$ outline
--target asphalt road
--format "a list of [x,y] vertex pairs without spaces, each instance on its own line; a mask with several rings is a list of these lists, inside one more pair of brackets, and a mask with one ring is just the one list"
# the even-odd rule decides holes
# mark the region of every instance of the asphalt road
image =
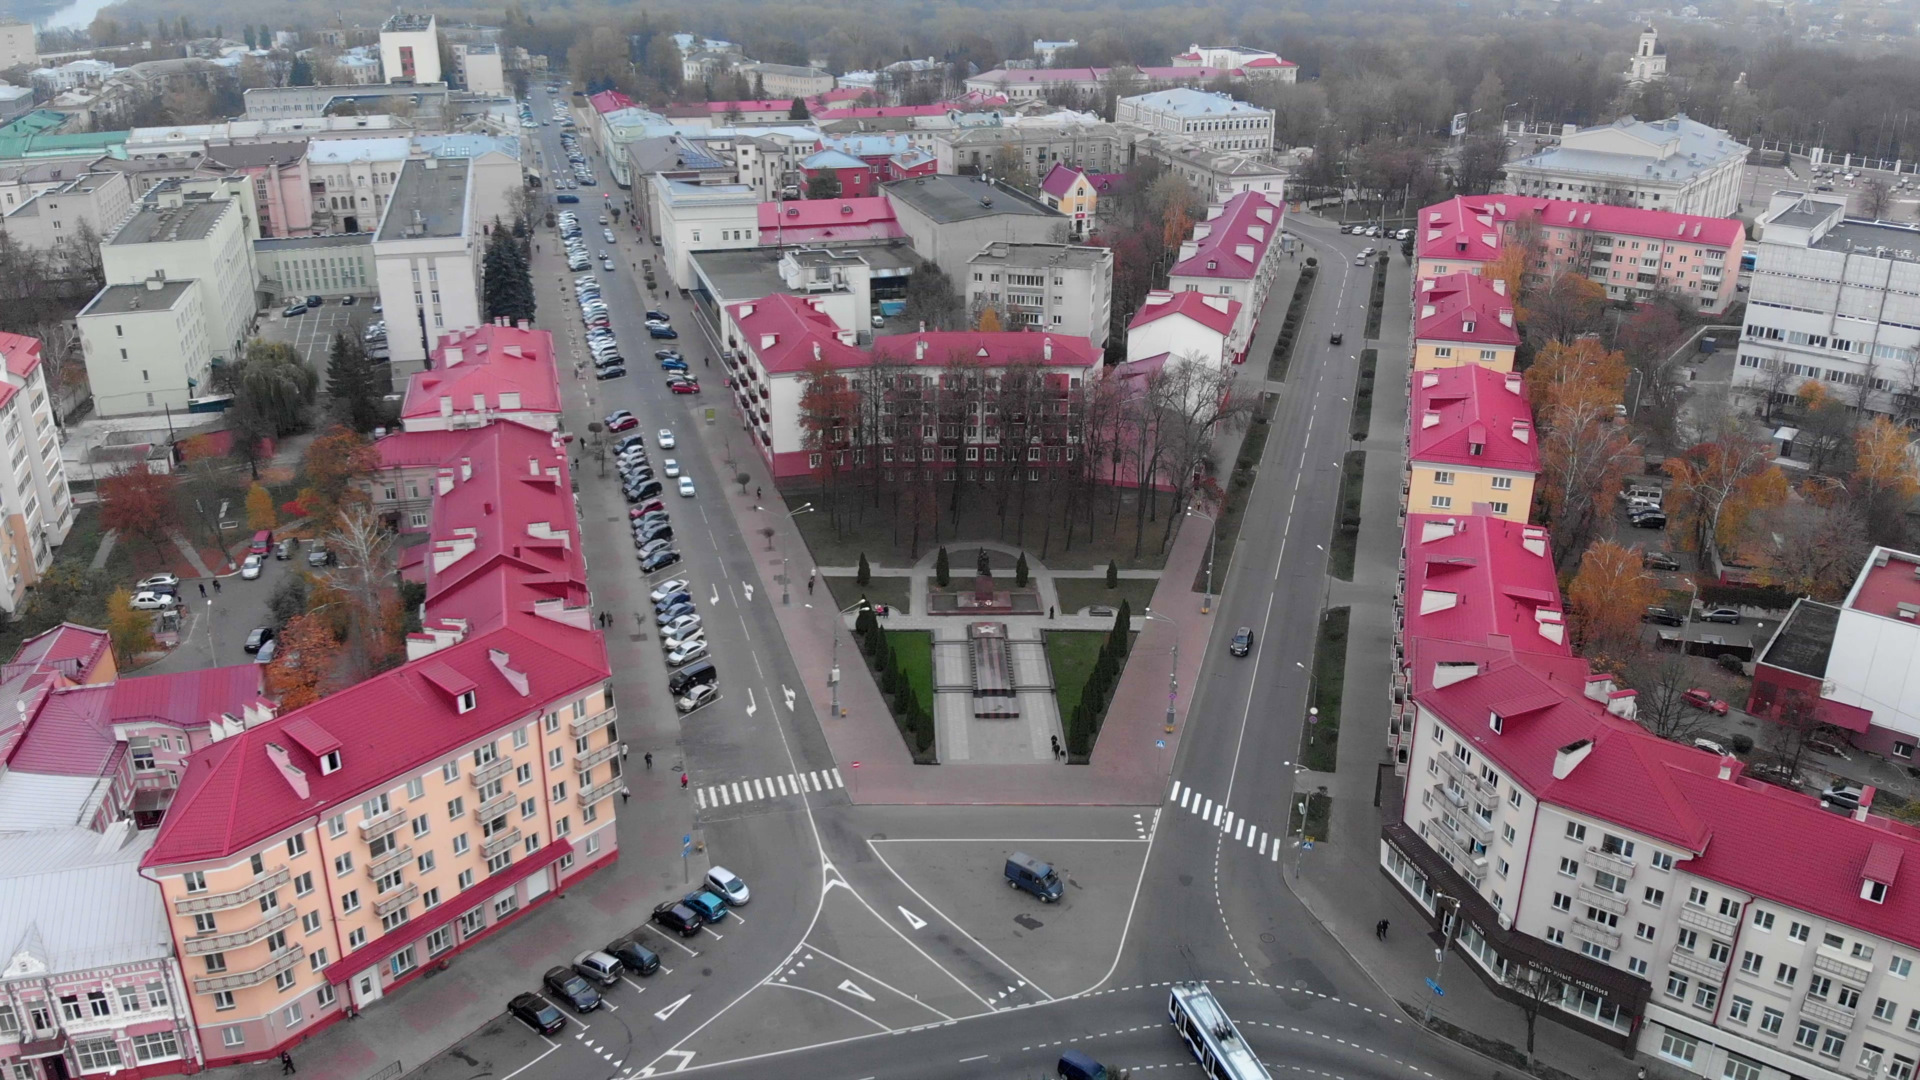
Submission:
[[[1324,570],[1369,277],[1351,258],[1363,241],[1307,231],[1326,268],[1302,330],[1303,347],[1281,401],[1243,529],[1269,542],[1244,545],[1220,592],[1219,634],[1254,626],[1257,648],[1244,660],[1210,648],[1173,774],[1186,796],[1152,808],[853,807],[841,790],[759,797],[693,811],[708,856],[751,881],[753,904],[686,943],[652,936],[670,971],[612,988],[610,1007],[548,1041],[504,1017],[469,1036],[422,1072],[467,1077],[478,1059],[497,1080],[614,1080],[682,1070],[741,1077],[841,1078],[1027,1076],[1049,1073],[1062,1045],[1079,1045],[1112,1066],[1191,1068],[1194,1062],[1165,1021],[1169,981],[1208,979],[1271,1070],[1345,1077],[1488,1076],[1491,1067],[1409,1025],[1283,887],[1298,852],[1284,844],[1316,620],[1326,589]],[[664,575],[692,578],[726,694],[717,704],[678,721],[668,713],[652,627],[609,634],[617,681],[636,682],[644,711],[625,685],[622,734],[637,743],[676,726],[694,788],[834,769],[804,695],[784,696],[801,683],[763,592],[747,593],[757,551],[709,497],[723,481],[701,451],[676,455],[702,497],[667,501],[685,561]],[[671,396],[652,365],[631,264],[651,250],[620,225],[620,272],[597,271],[633,376],[591,386],[591,415],[631,408],[647,433],[670,426],[685,443],[709,399],[729,425],[719,380],[704,396]],[[646,606],[616,485],[588,461],[578,470],[586,545],[598,600],[625,619]],[[1003,887],[996,867],[1012,847],[1055,861],[1070,886],[1064,902],[1048,907]],[[543,230],[542,324],[578,338],[577,310],[552,311],[554,234]],[[691,358],[719,352],[677,297],[663,301]],[[583,227],[593,230],[601,191],[619,192],[602,172],[603,187],[580,190]],[[551,173],[560,128],[535,133]],[[536,89],[535,115],[548,116],[547,94]],[[1336,328],[1354,345],[1327,347]],[[622,824],[622,848],[639,846]]]

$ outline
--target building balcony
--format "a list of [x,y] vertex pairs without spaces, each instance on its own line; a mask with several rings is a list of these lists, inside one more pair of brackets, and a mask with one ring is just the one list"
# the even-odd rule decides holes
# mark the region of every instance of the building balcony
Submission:
[[1467,812],[1468,800],[1462,795],[1457,793],[1442,783],[1436,783],[1431,787],[1436,796],[1450,805],[1463,812]]
[[510,849],[519,843],[522,834],[517,827],[504,832],[494,834],[483,842],[482,849],[484,857],[490,860],[502,852]]
[[1569,929],[1569,933],[1575,937],[1610,950],[1618,949],[1622,939],[1618,932],[1589,922],[1576,916]]
[[1615,893],[1601,890],[1583,884],[1577,888],[1577,896],[1583,902],[1616,915],[1624,915],[1628,908],[1628,903],[1624,897]]
[[1809,997],[1802,1002],[1802,1016],[1818,1020],[1832,1027],[1849,1030],[1856,1020],[1855,1011],[1838,1007],[1826,1002]]
[[1460,782],[1462,787],[1490,801],[1497,797],[1497,792],[1489,785],[1471,768],[1449,753],[1436,755],[1436,759],[1440,761],[1444,771]]
[[418,886],[413,883],[408,883],[400,889],[378,900],[374,906],[375,913],[383,918],[389,915],[417,899],[419,894]]
[[284,867],[258,878],[242,889],[224,893],[194,895],[179,897],[174,900],[175,914],[188,915],[223,910],[239,906],[256,900],[261,896],[285,885],[290,881],[290,871]]
[[291,969],[304,958],[304,948],[298,944],[293,944],[276,955],[261,967],[245,972],[232,972],[215,976],[194,978],[195,993],[211,993],[252,987]]
[[581,789],[578,794],[578,801],[582,807],[590,806],[604,800],[621,790],[624,785],[622,778],[616,777],[608,781],[593,787]]
[[1869,967],[1857,964],[1841,958],[1817,951],[1814,957],[1813,965],[1816,970],[1828,973],[1859,986],[1863,986],[1871,979],[1872,971]]
[[480,821],[488,821],[500,816],[512,809],[517,800],[517,792],[508,791],[480,805],[476,812]]
[[617,708],[609,707],[596,713],[571,721],[569,726],[570,734],[576,738],[614,723],[617,719]]
[[378,879],[406,865],[412,860],[413,854],[410,846],[402,845],[387,855],[369,862],[366,867],[367,877],[374,879]]
[[243,947],[258,942],[273,932],[289,925],[295,921],[298,915],[297,909],[290,906],[275,908],[274,913],[254,926],[242,931],[193,937],[183,940],[183,951],[189,955],[203,955]]
[[470,776],[472,787],[479,788],[493,780],[505,775],[513,769],[515,761],[509,756],[503,755],[473,770]]
[[1701,909],[1689,906],[1681,906],[1677,920],[1684,926],[1701,930],[1730,941],[1736,937],[1737,925],[1733,920],[1711,914]]
[[1587,848],[1583,854],[1582,859],[1583,864],[1590,868],[1604,871],[1617,877],[1630,878],[1634,875],[1634,864],[1629,860],[1604,851],[1598,848]]
[[406,821],[406,812],[400,808],[393,808],[385,813],[368,819],[360,823],[359,828],[361,839],[368,842],[378,839],[395,831]]
[[1670,956],[1670,963],[1674,967],[1697,977],[1717,983],[1726,975],[1724,964],[1715,963],[1695,954],[1677,950]]
[[613,758],[619,752],[619,744],[615,742],[610,742],[599,749],[577,757],[574,762],[575,771],[585,772]]

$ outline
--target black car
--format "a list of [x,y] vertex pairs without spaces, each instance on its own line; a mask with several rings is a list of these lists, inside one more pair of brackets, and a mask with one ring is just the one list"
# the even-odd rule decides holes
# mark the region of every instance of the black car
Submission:
[[656,623],[661,626],[665,626],[684,615],[697,614],[697,607],[689,601],[684,601],[658,611],[656,615]]
[[603,381],[625,377],[628,373],[626,368],[622,365],[618,364],[596,369],[595,380]]
[[681,557],[677,551],[669,549],[648,557],[640,562],[641,572],[650,574],[666,568],[679,562]]
[[1659,625],[1676,626],[1683,626],[1685,621],[1681,615],[1670,608],[1662,606],[1648,606],[1641,620]]
[[1242,657],[1249,655],[1252,645],[1253,637],[1250,627],[1239,627],[1230,642],[1229,649],[1231,655]]
[[1667,525],[1667,517],[1663,512],[1654,512],[1633,514],[1630,518],[1630,522],[1635,528],[1652,529],[1665,529]]
[[636,531],[636,539],[643,541],[650,541],[662,539],[670,540],[674,538],[674,534],[670,525],[663,523]]
[[653,921],[677,932],[684,937],[697,934],[704,922],[701,916],[685,903],[678,901],[669,901],[654,908]]
[[603,1001],[598,991],[576,972],[566,967],[557,966],[548,970],[543,979],[543,984],[549,993],[564,1001],[577,1012],[590,1012],[598,1009]]
[[1343,341],[1343,332],[1333,332],[1330,337],[1330,345],[1341,345]]
[[660,968],[660,957],[642,944],[636,934],[615,941],[606,946],[605,951],[616,957],[631,971],[642,976],[651,975]]
[[561,1030],[566,1025],[566,1017],[562,1012],[537,993],[527,992],[516,996],[509,1002],[508,1012],[522,1021],[542,1035],[551,1035]]
[[645,315],[646,319],[670,322],[670,317],[667,313],[653,309],[649,309]]
[[682,590],[665,597],[655,605],[657,614],[684,603],[691,603],[690,593]]
[[272,627],[261,626],[252,630],[248,636],[243,647],[245,652],[249,654],[258,653],[263,646],[275,638],[275,631]]

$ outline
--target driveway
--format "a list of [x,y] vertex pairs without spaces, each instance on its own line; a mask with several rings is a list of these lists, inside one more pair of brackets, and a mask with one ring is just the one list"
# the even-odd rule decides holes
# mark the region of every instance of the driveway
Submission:
[[321,375],[321,391],[325,392],[329,349],[333,335],[338,331],[353,335],[361,334],[368,323],[379,318],[372,310],[373,296],[362,296],[352,305],[341,305],[337,299],[330,299],[319,307],[309,309],[305,314],[288,317],[283,315],[284,306],[272,309],[261,319],[260,336],[265,340],[290,344]]
[[[170,674],[249,662],[254,658],[242,649],[247,636],[255,627],[274,624],[266,602],[285,574],[305,569],[305,549],[304,544],[292,560],[267,559],[260,579],[247,581],[236,573],[219,578],[220,589],[216,591],[211,580],[182,579],[179,592],[185,604],[180,644],[165,658],[141,670],[139,674]],[[201,598],[201,585],[206,586],[206,597]]]

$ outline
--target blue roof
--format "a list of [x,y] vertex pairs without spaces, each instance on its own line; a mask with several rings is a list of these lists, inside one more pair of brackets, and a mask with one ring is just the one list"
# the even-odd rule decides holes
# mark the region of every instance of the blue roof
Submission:
[[866,162],[861,159],[840,151],[830,149],[818,151],[802,160],[801,167],[808,170],[831,169],[866,168]]

